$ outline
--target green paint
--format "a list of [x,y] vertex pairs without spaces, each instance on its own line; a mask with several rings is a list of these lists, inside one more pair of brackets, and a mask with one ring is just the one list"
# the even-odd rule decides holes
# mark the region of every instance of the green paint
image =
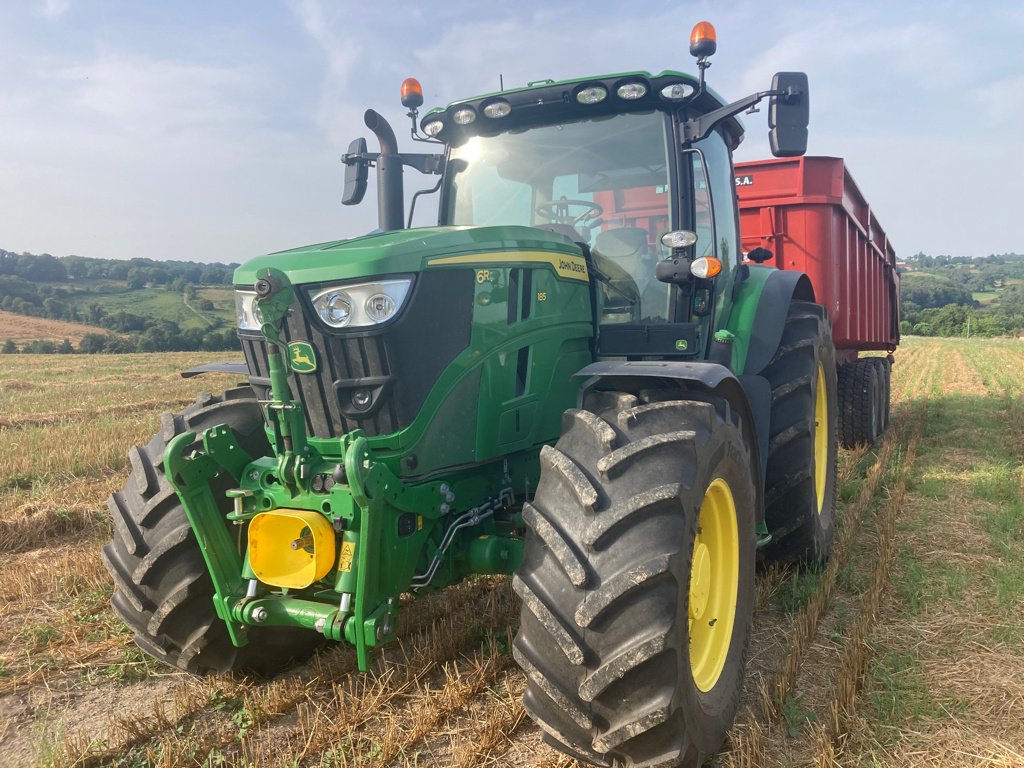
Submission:
[[732,337],[732,370],[738,374],[744,373],[751,338],[754,328],[754,322],[759,302],[766,282],[775,269],[771,267],[748,265],[749,275],[741,284],[731,305],[722,315],[728,318],[722,329],[715,333],[729,332]]

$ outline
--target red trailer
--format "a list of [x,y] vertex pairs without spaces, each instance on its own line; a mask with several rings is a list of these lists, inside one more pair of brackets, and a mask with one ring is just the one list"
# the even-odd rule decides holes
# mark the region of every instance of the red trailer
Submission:
[[[872,441],[887,427],[891,355],[899,341],[899,284],[895,253],[889,239],[840,157],[804,157],[736,163],[735,172],[743,249],[750,259],[806,273],[814,286],[817,301],[829,310],[837,354],[841,440],[845,446]],[[884,351],[889,355],[858,358],[859,351]]]

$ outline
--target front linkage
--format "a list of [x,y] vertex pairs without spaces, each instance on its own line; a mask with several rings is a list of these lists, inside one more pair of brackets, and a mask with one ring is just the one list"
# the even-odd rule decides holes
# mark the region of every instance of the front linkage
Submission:
[[[201,436],[203,450],[185,453],[197,438],[193,432],[179,435],[168,444],[164,459],[167,477],[183,504],[213,582],[215,607],[235,647],[246,645],[248,625],[303,627],[355,646],[360,670],[369,669],[369,650],[395,638],[399,595],[406,590],[420,593],[450,584],[469,573],[512,573],[522,560],[521,516],[516,512],[511,477],[527,472],[528,458],[484,467],[478,471],[411,485],[401,480],[383,461],[375,460],[363,431],[355,430],[335,440],[308,440],[301,403],[292,399],[288,379],[293,350],[281,340],[279,330],[294,301],[294,291],[285,273],[267,268],[258,273],[257,301],[267,346],[272,399],[263,404],[275,456],[253,458],[240,446],[232,429],[223,425],[207,429]],[[238,484],[226,493],[234,502],[225,519],[209,481],[226,471]],[[456,497],[473,500],[471,506],[458,507]]]

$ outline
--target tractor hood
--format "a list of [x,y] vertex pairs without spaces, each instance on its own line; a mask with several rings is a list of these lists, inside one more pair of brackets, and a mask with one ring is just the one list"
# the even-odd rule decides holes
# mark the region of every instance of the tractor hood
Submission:
[[240,266],[234,273],[234,285],[239,286],[253,285],[259,268],[274,267],[287,273],[294,285],[339,281],[390,274],[419,272],[427,268],[428,262],[477,253],[527,250],[579,255],[579,247],[562,235],[531,227],[517,226],[452,226],[393,231],[297,248],[257,257]]

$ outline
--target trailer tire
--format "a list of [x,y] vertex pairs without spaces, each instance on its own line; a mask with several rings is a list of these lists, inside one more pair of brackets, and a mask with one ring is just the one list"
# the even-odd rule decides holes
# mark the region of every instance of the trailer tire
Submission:
[[793,301],[790,307],[778,351],[762,373],[772,385],[772,401],[765,492],[765,520],[773,539],[760,553],[765,561],[819,565],[827,559],[835,535],[835,512],[838,408],[835,355],[829,322],[824,307],[809,302]]
[[883,419],[882,408],[882,388],[880,371],[871,358],[861,358],[840,367],[838,378],[840,441],[843,447],[852,448],[860,444],[873,445],[880,434]]
[[523,706],[544,731],[542,738],[559,750],[594,765],[695,766],[721,746],[739,705],[753,612],[755,556],[754,519],[755,494],[751,455],[744,442],[737,413],[722,398],[641,402],[633,395],[594,392],[583,409],[565,412],[561,440],[541,452],[541,476],[534,501],[523,509],[529,529],[523,562],[512,582],[522,601],[522,619],[512,652],[528,678]]
[[[143,651],[160,661],[193,674],[218,674],[243,670],[266,676],[280,670],[290,661],[307,659],[324,639],[314,632],[289,628],[253,627],[248,629],[249,644],[239,649],[232,645],[224,622],[217,616],[213,602],[214,588],[200,549],[181,502],[164,475],[163,455],[171,438],[188,431],[197,433],[222,423],[231,426],[244,449],[253,457],[269,452],[262,416],[252,389],[240,386],[218,396],[200,395],[198,401],[177,414],[165,413],[162,417],[163,428],[144,446],[137,446],[128,451],[132,469],[124,489],[108,497],[114,532],[112,541],[103,547],[102,559],[116,586],[110,604],[133,632],[135,642]],[[228,501],[222,493],[234,483],[226,472],[213,481],[215,497]]]
[[889,428],[891,421],[891,364],[887,358],[877,357],[868,358],[876,368],[879,385],[879,399],[878,420],[879,426],[878,433],[879,437]]

